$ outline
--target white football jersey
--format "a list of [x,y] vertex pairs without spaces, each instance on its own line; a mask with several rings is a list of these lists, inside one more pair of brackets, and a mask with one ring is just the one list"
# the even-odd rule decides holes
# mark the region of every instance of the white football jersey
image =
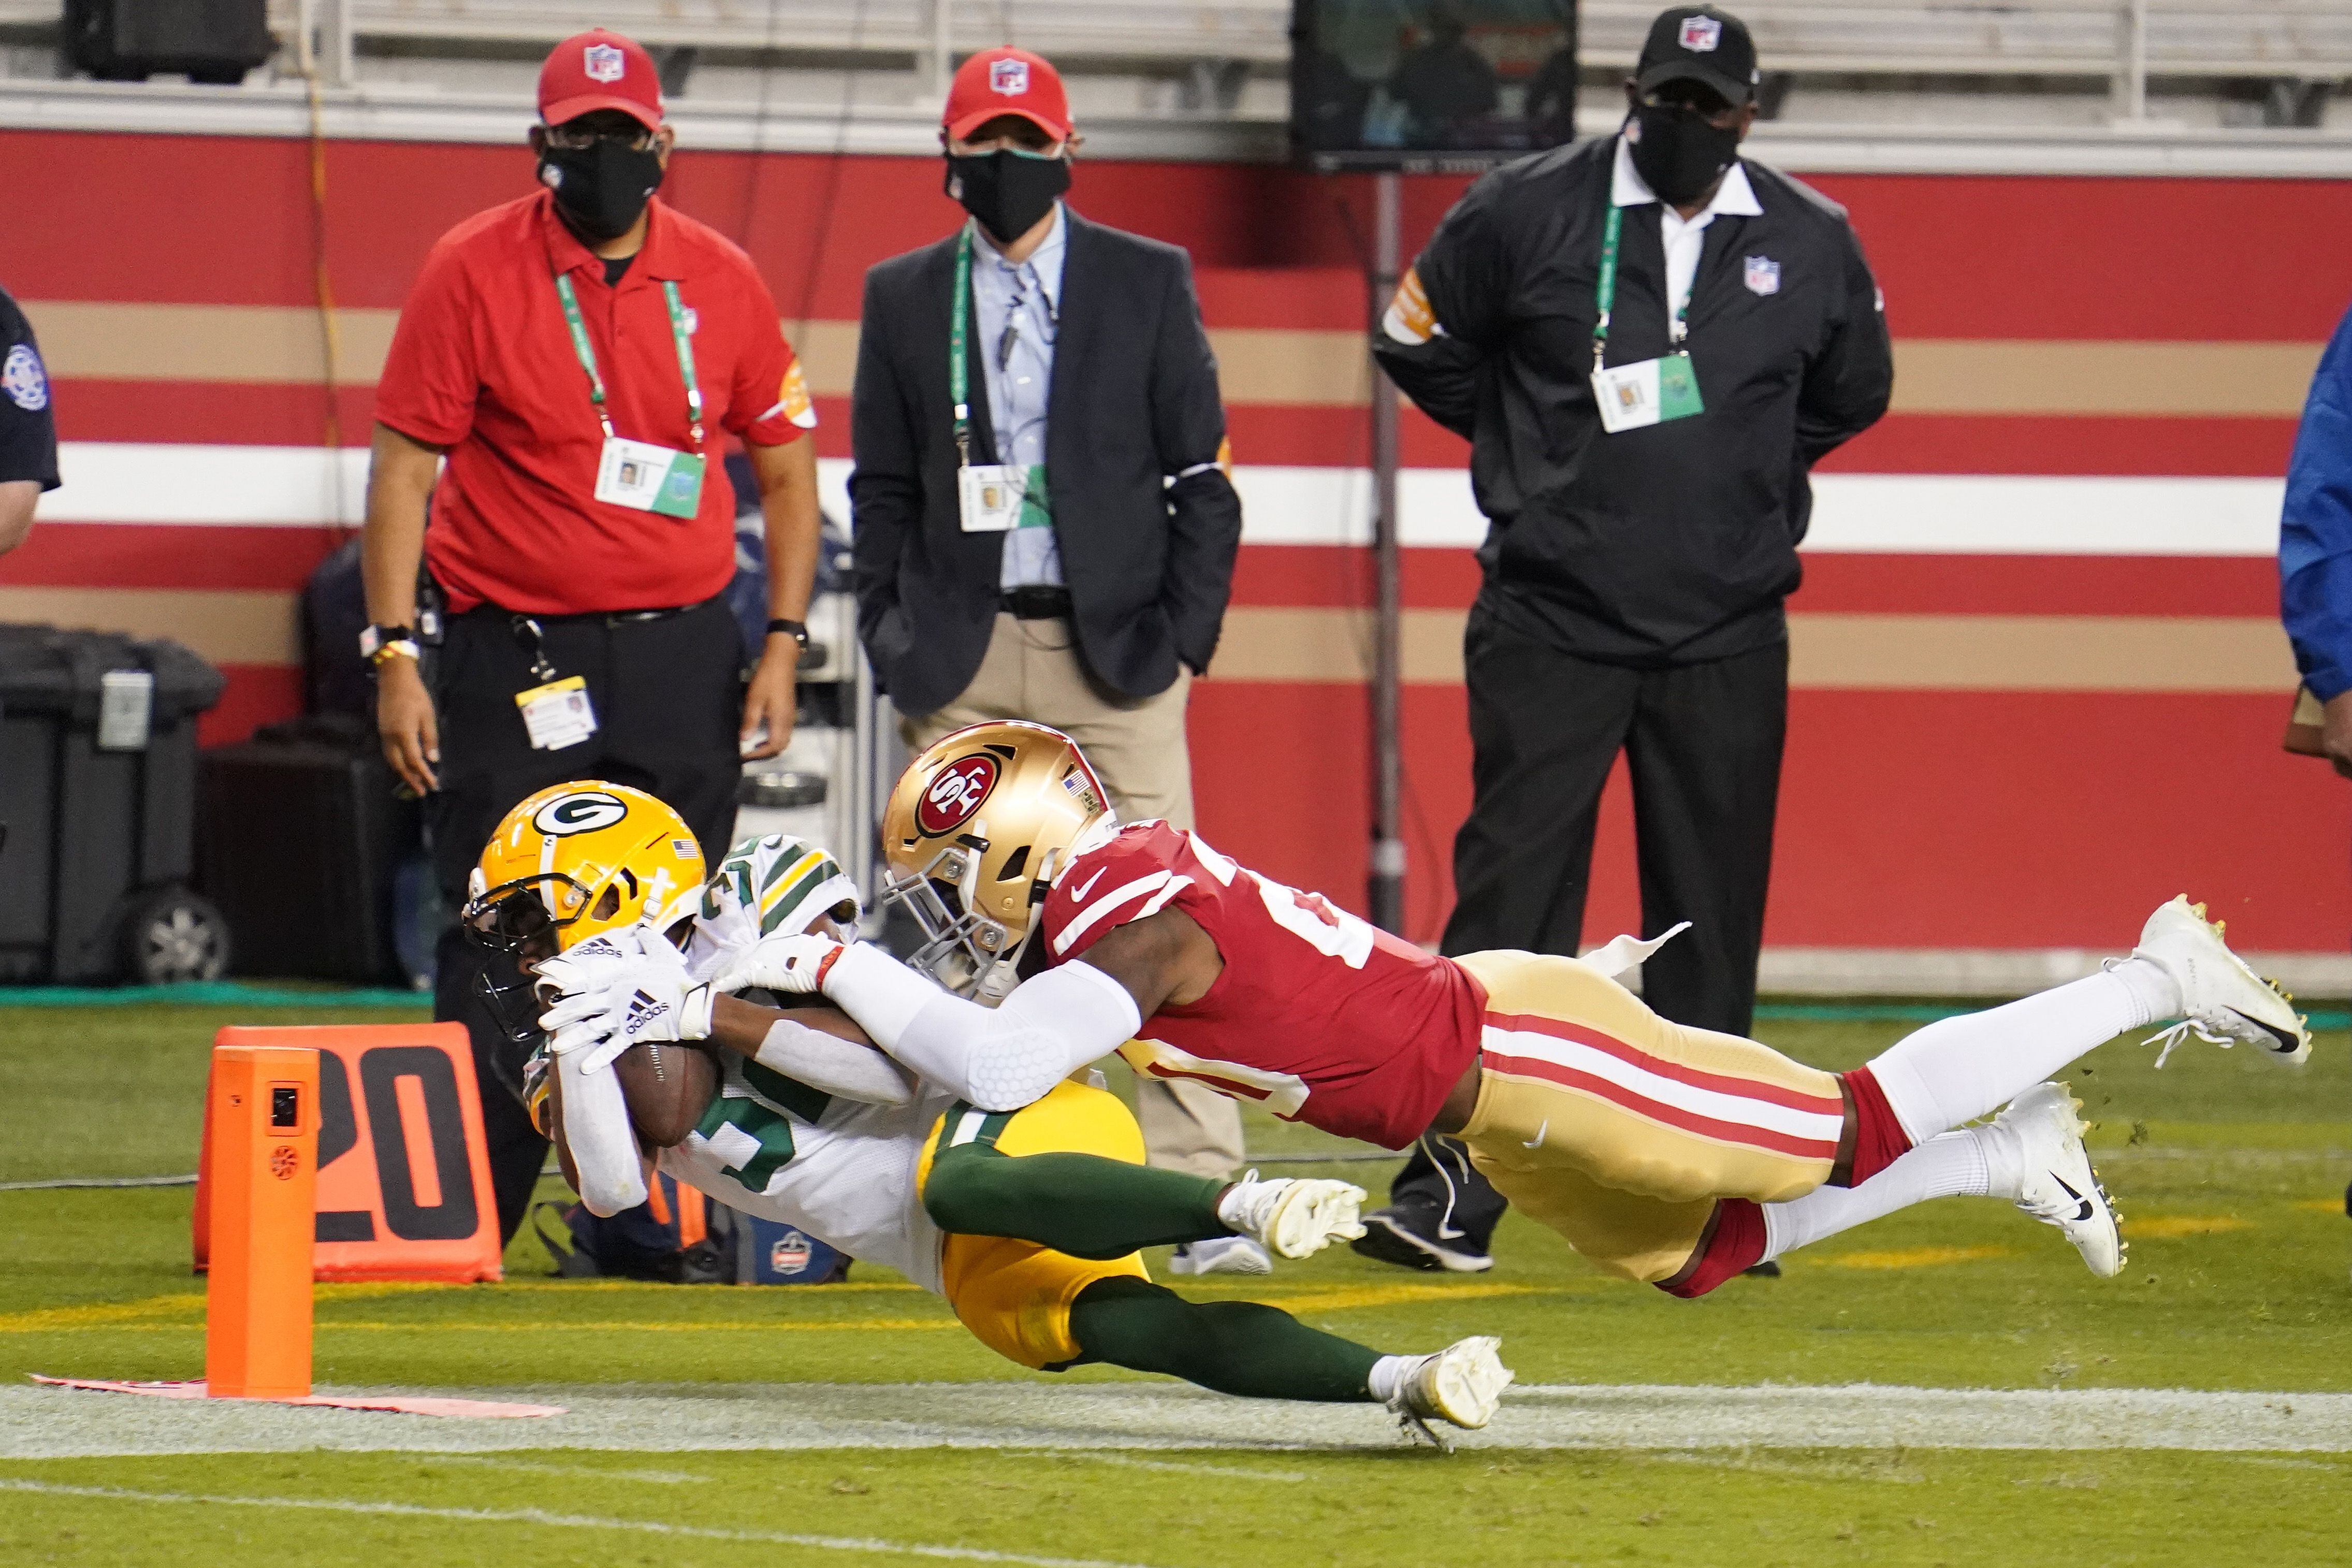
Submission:
[[[922,1083],[912,1104],[892,1107],[836,1099],[730,1052],[719,1052],[721,1093],[684,1143],[659,1152],[658,1168],[735,1209],[792,1225],[855,1258],[895,1268],[926,1289],[940,1293],[942,1235],[922,1208],[915,1173],[925,1141],[953,1097]],[[700,919],[686,950],[689,970],[707,978],[736,946],[759,936],[758,921],[730,921],[722,908],[718,918]],[[709,885],[718,902],[730,905],[737,893],[724,885],[724,868]]]

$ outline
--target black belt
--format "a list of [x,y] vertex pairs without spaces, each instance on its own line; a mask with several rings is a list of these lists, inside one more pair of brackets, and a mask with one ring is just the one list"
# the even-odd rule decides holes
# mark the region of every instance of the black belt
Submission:
[[1071,596],[1066,587],[1044,584],[1027,584],[1000,593],[999,610],[1024,620],[1070,618],[1074,610]]
[[677,617],[724,603],[723,594],[690,605],[626,611],[556,614],[529,614],[509,610],[485,601],[462,614],[467,616],[535,620],[544,626],[570,626],[600,622],[611,627]]

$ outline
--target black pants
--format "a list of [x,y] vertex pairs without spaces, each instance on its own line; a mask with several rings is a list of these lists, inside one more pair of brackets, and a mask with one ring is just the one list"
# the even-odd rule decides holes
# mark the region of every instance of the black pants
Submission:
[[1750,1030],[1787,713],[1786,644],[1703,664],[1643,671],[1574,658],[1474,610],[1465,646],[1474,759],[1474,806],[1454,844],[1455,908],[1443,939],[1447,954],[1504,949],[1575,954],[1581,941],[1598,806],[1612,762],[1622,749],[1631,768],[1644,936],[1688,919],[1693,926],[1643,966],[1645,1000],[1666,1018],[1740,1036]]
[[[725,605],[715,602],[658,618],[540,617],[545,657],[562,677],[584,677],[599,726],[593,737],[557,752],[532,749],[514,696],[535,684],[531,654],[506,612],[483,607],[449,618],[433,674],[442,759],[428,816],[436,875],[449,910],[462,909],[469,875],[496,825],[515,804],[542,787],[592,778],[647,790],[676,808],[692,828],[708,860],[716,862],[730,844],[741,767],[738,745],[743,688],[741,637]],[[476,994],[482,956],[452,927],[438,944],[435,1019],[464,1021],[472,1037],[493,1182],[503,1236],[510,1240],[522,1221],[549,1147],[530,1125],[515,1092],[520,1055]]]
[[[1633,789],[1643,934],[1653,936],[1686,919],[1694,924],[1643,965],[1644,1000],[1664,1017],[1740,1036],[1750,1031],[1787,713],[1786,644],[1708,663],[1643,671],[1573,658],[1474,609],[1465,645],[1474,758],[1474,805],[1455,844],[1456,906],[1443,939],[1448,955],[1503,948],[1575,954],[1580,943],[1599,799],[1619,750],[1627,752]],[[1392,1202],[1448,1202],[1479,1249],[1508,1205],[1469,1164],[1457,1140],[1425,1137],[1393,1182]]]

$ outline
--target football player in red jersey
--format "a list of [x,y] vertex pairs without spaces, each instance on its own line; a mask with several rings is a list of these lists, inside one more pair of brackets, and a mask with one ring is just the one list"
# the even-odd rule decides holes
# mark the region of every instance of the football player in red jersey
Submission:
[[1439,958],[1383,933],[1324,900],[1250,871],[1162,822],[1119,826],[1076,745],[1043,726],[1002,721],[940,740],[901,776],[882,826],[892,897],[914,912],[929,940],[908,966],[874,947],[806,936],[766,941],[740,954],[718,984],[823,993],[907,1067],[988,1110],[1022,1106],[1082,1065],[1118,1050],[1139,1073],[1193,1078],[1292,1120],[1397,1149],[1428,1128],[1462,1138],[1476,1164],[1511,1201],[1608,1271],[1696,1297],[1752,1265],[1930,1196],[1995,1195],[2062,1229],[2100,1277],[2119,1272],[2124,1250],[2115,1214],[2083,1147],[2077,1102],[2049,1077],[2114,1036],[2165,1018],[2221,1046],[2242,1042],[2290,1063],[2307,1058],[2310,1036],[2286,997],[2232,955],[2200,907],[2177,898],[2152,915],[2133,954],[2094,975],[1992,1010],[1933,1023],[1850,1073],[1817,1071],[1756,1042],[1663,1020],[1611,977],[1666,941],[1620,940],[1590,961],[1509,951]]

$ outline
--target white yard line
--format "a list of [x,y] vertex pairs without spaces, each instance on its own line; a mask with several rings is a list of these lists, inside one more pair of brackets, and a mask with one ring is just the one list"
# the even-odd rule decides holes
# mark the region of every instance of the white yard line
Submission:
[[[1095,1384],[1056,1386],[1041,1381],[949,1384],[766,1384],[543,1387],[491,1391],[502,1398],[541,1399],[567,1407],[566,1415],[534,1420],[472,1421],[233,1401],[185,1402],[32,1386],[0,1388],[0,1458],[308,1450],[446,1452],[582,1449],[667,1453],[702,1450],[960,1447],[1085,1451],[1201,1448],[1348,1450],[1387,1447],[1401,1441],[1393,1418],[1376,1405],[1324,1405],[1237,1400],[1171,1384]],[[1687,1450],[1823,1448],[2129,1449],[2352,1453],[2352,1394],[2126,1389],[1969,1391],[1864,1384],[1843,1387],[1541,1386],[1512,1389],[1489,1429],[1458,1436],[1466,1447]]]
[[867,1554],[901,1555],[1043,1568],[1141,1568],[1136,1564],[865,1538],[720,1529],[598,1516],[565,1514],[534,1509],[503,1510],[439,1507],[364,1500],[158,1492],[0,1478],[0,1491],[148,1504],[230,1506],[447,1521],[463,1523],[520,1524],[559,1528],[620,1531]]

